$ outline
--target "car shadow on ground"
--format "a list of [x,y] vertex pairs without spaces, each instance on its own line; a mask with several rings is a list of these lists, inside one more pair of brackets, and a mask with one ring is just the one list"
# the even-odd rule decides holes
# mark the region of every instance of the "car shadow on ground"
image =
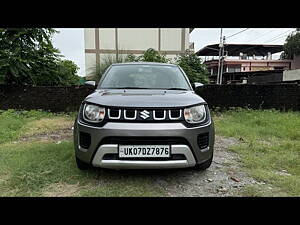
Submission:
[[164,169],[121,169],[117,170],[117,169],[96,168],[91,168],[91,170],[100,175],[121,176],[131,176],[135,177],[139,176],[143,176],[143,177],[147,176],[151,177],[156,176],[170,176],[175,175],[177,176],[181,174],[183,175],[189,173],[196,173],[194,172],[206,174],[205,173],[207,172],[204,170],[198,170],[192,167],[188,167],[190,168],[184,168]]

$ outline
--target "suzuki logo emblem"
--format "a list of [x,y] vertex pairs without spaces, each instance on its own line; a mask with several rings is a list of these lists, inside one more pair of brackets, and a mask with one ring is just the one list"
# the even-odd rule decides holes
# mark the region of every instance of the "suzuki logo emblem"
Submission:
[[150,117],[150,112],[149,112],[145,110],[141,112],[140,111],[140,116],[141,118],[146,119]]

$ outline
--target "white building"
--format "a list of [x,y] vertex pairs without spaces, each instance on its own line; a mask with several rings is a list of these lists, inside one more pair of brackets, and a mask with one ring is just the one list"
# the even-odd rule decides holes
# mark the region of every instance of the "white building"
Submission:
[[183,53],[191,47],[193,51],[193,43],[189,43],[189,35],[193,28],[85,28],[84,32],[85,46],[85,59],[86,75],[92,75],[93,71],[97,63],[101,63],[107,56],[113,57],[120,56],[125,56],[129,54],[140,55],[149,48],[152,48],[164,54],[169,58],[173,58],[177,55]]

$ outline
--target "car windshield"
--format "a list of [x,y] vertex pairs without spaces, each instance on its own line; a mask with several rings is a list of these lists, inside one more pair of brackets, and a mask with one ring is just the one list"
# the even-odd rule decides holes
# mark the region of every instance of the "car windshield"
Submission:
[[115,65],[111,67],[104,78],[100,84],[98,88],[112,89],[159,89],[182,90],[191,90],[188,82],[181,70],[177,66],[159,65],[148,65],[146,64],[136,65]]

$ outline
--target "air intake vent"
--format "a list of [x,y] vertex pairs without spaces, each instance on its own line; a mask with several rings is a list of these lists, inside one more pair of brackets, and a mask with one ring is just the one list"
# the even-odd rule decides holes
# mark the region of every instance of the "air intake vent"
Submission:
[[80,132],[79,135],[79,143],[82,148],[87,149],[90,147],[91,142],[91,138],[90,134],[84,132]]
[[209,134],[207,133],[203,134],[198,135],[198,140],[197,140],[199,148],[202,149],[207,148],[209,145]]

